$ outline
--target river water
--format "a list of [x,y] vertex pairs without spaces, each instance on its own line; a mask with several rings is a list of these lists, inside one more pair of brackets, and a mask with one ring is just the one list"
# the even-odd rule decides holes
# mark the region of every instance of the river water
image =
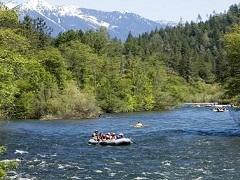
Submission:
[[[240,175],[240,128],[232,119],[228,112],[222,113],[216,113],[207,108],[182,108],[167,112],[158,112],[123,114],[115,114],[105,115],[99,119],[93,120],[85,120],[37,121],[33,120],[13,121],[0,124],[0,144],[7,146],[8,150],[7,154],[2,158],[7,159],[17,159],[21,162],[18,170],[9,173],[12,179],[18,179],[22,178],[31,179],[51,180],[72,179],[92,179],[96,180],[105,179],[195,179],[239,179]],[[123,132],[127,137],[131,137],[135,143],[129,146],[119,147],[105,147],[88,145],[89,135],[96,129],[105,132],[113,131],[118,133]],[[149,126],[141,129],[136,129],[131,126],[138,121],[140,121]]]

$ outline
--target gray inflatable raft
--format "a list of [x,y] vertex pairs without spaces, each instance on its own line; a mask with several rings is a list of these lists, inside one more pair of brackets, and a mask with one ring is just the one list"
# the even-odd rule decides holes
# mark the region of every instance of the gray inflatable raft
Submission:
[[132,139],[126,138],[120,138],[122,139],[111,140],[101,141],[97,141],[93,139],[90,139],[88,143],[93,145],[97,145],[98,144],[104,146],[120,146],[129,145],[133,143],[131,140]]

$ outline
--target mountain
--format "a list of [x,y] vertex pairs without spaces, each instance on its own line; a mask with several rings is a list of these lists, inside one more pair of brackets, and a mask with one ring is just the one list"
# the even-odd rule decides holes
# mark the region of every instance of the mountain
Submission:
[[[78,29],[87,30],[94,29],[94,30],[98,29],[102,26],[107,28],[109,33],[111,37],[116,37],[120,39],[125,40],[130,31],[134,36],[156,29],[154,28],[163,28],[167,26],[167,23],[161,23],[150,20],[133,13],[113,11],[114,12],[107,12],[90,9],[80,8],[75,7],[57,6],[53,6],[47,2],[43,0],[29,0],[17,6],[20,12],[21,18],[28,15],[34,18],[40,17],[46,21],[47,25],[53,29],[52,35],[56,36],[60,33],[71,29],[78,30]],[[14,3],[9,3],[8,6],[12,8]]]
[[178,23],[173,21],[159,20],[155,22],[157,22],[158,23],[169,27],[173,27],[178,25]]

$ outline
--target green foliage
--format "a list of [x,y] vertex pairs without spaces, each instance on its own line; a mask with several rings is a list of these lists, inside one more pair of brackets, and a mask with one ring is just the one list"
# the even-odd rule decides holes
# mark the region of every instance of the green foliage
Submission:
[[101,57],[98,57],[89,46],[83,44],[79,41],[70,41],[69,43],[61,45],[60,48],[62,55],[65,59],[65,62],[68,70],[70,71],[77,82],[77,83],[81,88],[87,90],[85,91],[90,91],[91,87],[96,88],[97,74],[96,75],[97,70],[101,64]]
[[68,72],[66,70],[65,64],[63,58],[58,50],[58,49],[53,48],[49,48],[46,50],[39,51],[36,58],[40,60],[41,61],[39,61],[46,71],[50,73],[52,76],[56,78],[55,80],[59,86],[60,87],[62,87],[67,79]]
[[4,153],[6,150],[6,148],[2,146],[0,146],[0,155]]
[[227,59],[223,44],[223,35],[230,30],[232,25],[240,23],[240,9],[238,5],[232,5],[228,12],[223,14],[216,14],[210,17],[206,22],[202,22],[200,16],[197,23],[193,22],[187,22],[184,24],[180,24],[174,27],[169,27],[165,29],[155,30],[149,33],[145,33],[135,38],[130,33],[124,46],[124,51],[127,56],[137,56],[144,59],[154,54],[160,54],[164,56],[164,63],[169,69],[174,71],[188,82],[202,80],[207,83],[222,82],[226,76],[225,72],[227,71]]
[[31,45],[34,50],[39,49],[45,49],[49,47],[51,42],[51,40],[50,35],[52,30],[46,24],[43,19],[40,18],[34,19],[28,16],[26,16],[20,25],[18,30],[20,34],[28,39]]
[[199,81],[193,83],[191,88],[190,89],[188,99],[189,102],[216,102],[223,101],[224,97],[225,90],[218,84],[214,83],[215,84],[207,84],[204,82]]
[[11,29],[7,28],[8,29],[1,30],[0,35],[0,42],[1,40],[0,48],[6,50],[8,50],[14,52],[19,52],[24,53],[30,49],[30,44],[26,38],[16,33],[18,32]]
[[[3,160],[5,161],[0,161],[0,179],[4,179],[4,178],[6,175],[6,171],[13,169],[16,169],[18,165],[19,164],[15,161]],[[6,148],[2,146],[0,146],[0,147],[0,154],[1,156],[4,152],[5,154]]]
[[100,111],[98,107],[96,105],[94,97],[86,93],[82,93],[78,87],[72,82],[69,82],[66,86],[64,90],[62,90],[61,94],[59,94],[55,97],[49,99],[48,104],[48,114],[53,115],[58,118],[62,119],[63,118],[82,118],[86,117],[90,118],[92,117],[96,117]]
[[0,28],[10,28],[15,27],[17,26],[19,22],[17,14],[14,10],[10,10],[8,9],[4,6],[0,4]]
[[227,94],[230,98],[234,98],[235,99],[235,103],[239,104],[240,86],[240,28],[239,26],[235,26],[232,31],[231,33],[226,34],[224,39],[225,41],[225,48],[227,53],[228,61],[228,65],[229,69],[228,73],[228,77],[226,81],[226,84]]
[[25,118],[86,118],[96,116],[101,110],[105,112],[123,112],[161,110],[188,101],[215,101],[222,95],[220,86],[214,82],[222,80],[225,75],[222,71],[226,69],[225,52],[221,38],[231,24],[224,19],[228,18],[233,22],[239,22],[237,5],[226,14],[213,16],[207,21],[203,23],[199,18],[199,23],[192,23],[180,24],[175,27],[152,31],[151,33],[145,33],[136,38],[129,34],[125,43],[115,39],[110,39],[105,28],[101,28],[96,31],[67,31],[54,38],[49,37],[51,30],[42,19],[32,19],[27,16],[22,22],[18,22],[16,12],[1,7],[0,12],[0,114],[1,118]]

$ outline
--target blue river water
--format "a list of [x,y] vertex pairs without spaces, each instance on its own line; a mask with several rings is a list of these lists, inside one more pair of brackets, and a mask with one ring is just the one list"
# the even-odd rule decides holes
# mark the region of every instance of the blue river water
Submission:
[[[27,120],[3,122],[0,123],[0,145],[5,145],[8,149],[7,153],[1,158],[6,159],[17,159],[20,164],[18,170],[9,172],[9,179],[33,179],[50,180],[73,179],[92,179],[96,180],[115,179],[193,179],[197,180],[204,179],[239,179],[240,175],[240,127],[233,120],[228,112],[220,113],[214,112],[207,108],[181,108],[166,112],[157,112],[122,114],[113,114],[105,115],[99,119],[91,120],[61,120],[47,121]],[[103,132],[123,132],[127,137],[131,137],[135,143],[129,146],[117,147],[105,147],[88,145],[89,136],[96,129]],[[132,126],[138,121],[142,122],[148,126],[141,129],[136,129]]]

